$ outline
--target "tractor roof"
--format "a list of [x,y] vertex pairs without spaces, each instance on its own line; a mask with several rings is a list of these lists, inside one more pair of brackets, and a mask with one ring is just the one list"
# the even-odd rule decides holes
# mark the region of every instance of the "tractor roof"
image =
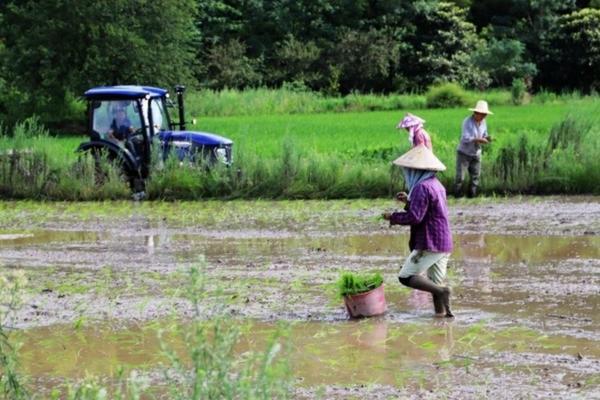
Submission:
[[118,86],[105,86],[97,87],[87,90],[84,94],[85,98],[93,100],[114,100],[135,99],[149,97],[153,98],[165,96],[168,91],[161,88],[146,86],[120,85]]

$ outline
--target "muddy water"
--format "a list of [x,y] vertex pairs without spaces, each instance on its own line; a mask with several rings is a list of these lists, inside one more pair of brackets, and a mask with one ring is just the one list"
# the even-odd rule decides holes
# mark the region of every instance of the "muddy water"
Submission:
[[[441,321],[418,323],[394,324],[381,317],[373,319],[340,323],[295,323],[290,328],[288,356],[295,376],[305,386],[329,384],[369,384],[375,382],[393,386],[398,380],[410,377],[409,373],[401,373],[412,369],[423,370],[443,365],[466,364],[492,367],[496,358],[510,361],[514,369],[526,369],[529,363],[519,359],[518,353],[536,354],[536,364],[561,371],[565,382],[591,378],[595,375],[589,368],[598,368],[600,349],[594,341],[545,335],[528,329],[515,328],[492,331],[480,325],[464,327]],[[78,329],[64,326],[60,327],[32,329],[23,333],[22,358],[27,374],[37,377],[83,377],[88,374],[97,375],[114,375],[119,367],[147,370],[167,361],[161,354],[157,331],[161,326],[157,323],[146,326],[131,326],[123,330],[115,330],[107,326]],[[249,333],[243,337],[236,351],[259,350],[276,328],[273,324],[252,322]],[[165,336],[164,343],[180,351],[183,347],[181,339]],[[566,352],[575,355],[562,357],[567,368],[557,368],[553,364],[556,356]],[[585,354],[586,361],[578,360],[576,354]]]
[[[325,384],[327,398],[365,397],[373,387],[388,397],[438,398],[440,389],[446,398],[506,398],[495,387],[521,394],[525,398],[546,398],[550,392],[561,398],[594,398],[600,384],[600,246],[598,206],[578,205],[578,211],[559,215],[548,225],[541,220],[527,227],[520,222],[547,209],[559,212],[572,210],[553,201],[550,208],[543,204],[511,214],[511,219],[498,215],[508,206],[475,208],[476,219],[493,221],[488,227],[467,219],[455,226],[454,249],[449,266],[449,279],[454,291],[455,321],[433,321],[430,297],[425,293],[403,289],[395,277],[406,253],[407,231],[376,224],[370,213],[358,212],[350,225],[336,225],[337,219],[349,215],[344,207],[332,208],[319,224],[303,231],[301,216],[292,230],[284,221],[289,214],[278,214],[279,203],[270,205],[272,215],[255,221],[239,217],[247,223],[237,230],[215,217],[215,223],[192,229],[136,215],[105,225],[72,223],[76,216],[46,220],[51,229],[35,226],[19,229],[13,224],[0,232],[0,269],[24,270],[30,281],[24,304],[11,323],[23,336],[23,366],[31,375],[50,382],[54,377],[81,377],[84,371],[110,376],[119,365],[153,371],[161,360],[156,334],[157,323],[174,313],[185,320],[190,314],[190,304],[180,294],[187,281],[183,271],[191,265],[202,265],[209,286],[203,304],[208,312],[216,304],[226,304],[226,311],[238,321],[251,321],[254,327],[242,346],[258,346],[277,321],[291,321],[290,358],[295,376],[306,391],[298,393],[298,397],[319,397],[315,388]],[[389,311],[382,319],[349,322],[339,299],[335,299],[335,283],[341,270],[383,272]],[[563,220],[569,227],[569,236],[561,236]],[[216,295],[216,287],[223,288],[224,294]],[[345,390],[360,383],[368,386]]]

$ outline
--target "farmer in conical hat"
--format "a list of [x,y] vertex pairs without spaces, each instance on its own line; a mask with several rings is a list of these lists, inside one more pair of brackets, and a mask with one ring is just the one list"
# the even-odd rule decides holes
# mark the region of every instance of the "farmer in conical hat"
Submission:
[[426,121],[415,115],[407,113],[405,117],[397,124],[397,129],[406,129],[408,133],[408,139],[412,147],[414,147],[422,144],[431,150],[432,148],[431,140],[429,135],[423,128],[423,126]]
[[390,225],[410,225],[410,234],[409,247],[411,252],[399,273],[399,281],[406,286],[431,293],[436,317],[454,317],[450,307],[451,288],[444,286],[447,263],[453,246],[449,222],[445,189],[435,175],[437,171],[442,171],[447,169],[436,156],[424,144],[415,147],[394,161],[395,165],[402,167],[409,194],[401,192],[396,195],[396,199],[407,204],[403,212],[383,213],[383,218],[390,221]]

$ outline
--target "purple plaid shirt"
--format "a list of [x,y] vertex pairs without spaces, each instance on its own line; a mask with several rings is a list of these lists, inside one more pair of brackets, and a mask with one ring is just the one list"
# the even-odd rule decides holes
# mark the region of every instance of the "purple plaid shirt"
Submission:
[[414,187],[411,193],[411,199],[404,212],[394,212],[391,217],[390,222],[393,225],[411,225],[411,230],[409,245],[410,250],[427,250],[433,252],[451,252],[453,248],[447,209],[445,189],[435,176],[421,182]]

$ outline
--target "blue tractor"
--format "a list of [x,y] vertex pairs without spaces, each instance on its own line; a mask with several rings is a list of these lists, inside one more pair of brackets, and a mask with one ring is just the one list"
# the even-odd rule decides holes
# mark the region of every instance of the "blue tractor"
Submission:
[[177,156],[180,161],[201,162],[208,166],[218,163],[232,164],[232,148],[233,142],[229,139],[210,133],[190,131],[186,130],[183,96],[186,87],[176,86],[175,91],[177,96],[178,122],[172,121],[168,109],[174,107],[167,90],[161,88],[145,86],[105,86],[90,89],[83,94],[87,102],[88,129],[90,141],[80,144],[77,151],[91,154],[98,162],[101,156],[119,165],[127,178],[134,193],[144,192],[144,182],[149,175],[153,152],[159,151],[163,161],[170,156]]

